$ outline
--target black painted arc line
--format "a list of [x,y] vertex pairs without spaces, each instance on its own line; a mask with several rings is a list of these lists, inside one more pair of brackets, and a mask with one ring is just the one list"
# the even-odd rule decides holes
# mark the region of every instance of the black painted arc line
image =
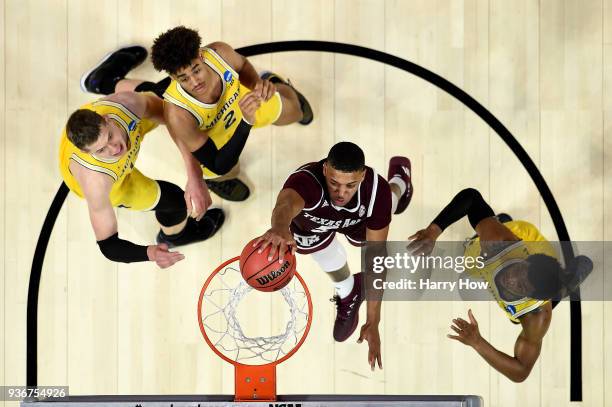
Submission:
[[38,359],[37,350],[37,344],[38,332],[37,328],[38,316],[38,301],[40,282],[45,254],[55,222],[69,191],[68,187],[62,182],[57,191],[45,218],[36,246],[33,258],[29,282],[27,303],[26,322],[27,335],[26,342],[26,382],[27,386],[37,386],[37,363]]
[[[236,50],[246,56],[251,56],[269,53],[295,51],[313,51],[345,54],[373,60],[390,65],[413,74],[445,91],[468,107],[491,127],[509,147],[524,166],[539,191],[553,221],[559,240],[570,241],[569,236],[558,206],[543,177],[524,149],[500,121],[484,107],[461,89],[440,76],[420,66],[390,54],[356,45],[322,41],[285,41],[260,44],[239,48]],[[68,188],[62,183],[51,205],[39,236],[32,264],[28,294],[27,325],[27,386],[37,386],[37,304],[40,280],[45,253],[54,223],[68,192]],[[577,290],[571,297],[570,309],[571,345],[571,368],[570,401],[582,401],[581,315],[580,294]],[[566,263],[574,256],[571,245],[563,245],[563,253]]]

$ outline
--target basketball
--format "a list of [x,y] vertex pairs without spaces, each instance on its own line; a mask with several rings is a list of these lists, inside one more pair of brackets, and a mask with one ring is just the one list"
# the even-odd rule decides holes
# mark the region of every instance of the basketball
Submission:
[[250,241],[243,249],[240,258],[239,265],[242,276],[247,283],[252,287],[260,291],[269,292],[278,290],[286,286],[291,280],[294,274],[296,267],[296,260],[294,255],[289,250],[285,255],[283,263],[278,262],[278,254],[269,262],[268,255],[270,251],[270,245],[262,253],[258,253],[259,247],[252,247],[257,238]]

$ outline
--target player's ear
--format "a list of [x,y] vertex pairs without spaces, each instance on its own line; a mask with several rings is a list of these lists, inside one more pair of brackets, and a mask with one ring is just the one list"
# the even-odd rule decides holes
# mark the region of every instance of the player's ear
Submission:
[[326,176],[327,176],[327,162],[324,162],[323,165],[323,175]]

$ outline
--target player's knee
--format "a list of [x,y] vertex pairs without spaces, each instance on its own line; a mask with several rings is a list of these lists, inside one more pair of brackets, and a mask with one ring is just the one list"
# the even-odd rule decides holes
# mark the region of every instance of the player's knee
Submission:
[[165,181],[157,180],[160,188],[160,196],[158,204],[154,207],[155,214],[158,221],[162,226],[170,227],[178,224],[185,220],[187,216],[187,210],[184,197],[184,191],[176,185]]
[[313,258],[325,272],[335,272],[343,268],[347,263],[347,254],[345,249],[335,236],[329,245],[322,250],[312,253]]
[[460,195],[464,195],[469,197],[473,200],[476,199],[484,200],[484,199],[481,194],[477,189],[473,188],[466,188],[459,192]]

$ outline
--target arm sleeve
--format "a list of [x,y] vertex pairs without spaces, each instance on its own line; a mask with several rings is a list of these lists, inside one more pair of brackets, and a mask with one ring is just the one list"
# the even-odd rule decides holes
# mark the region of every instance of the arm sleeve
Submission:
[[472,188],[468,188],[459,192],[453,199],[440,213],[432,222],[444,230],[453,223],[467,215],[470,223],[474,229],[481,220],[495,215],[492,209],[484,200],[480,192]]
[[375,196],[370,199],[375,199],[372,212],[366,221],[366,227],[371,230],[379,230],[384,228],[390,224],[392,215],[391,212],[392,207],[391,196],[391,191],[388,182],[378,174],[378,184]]
[[288,188],[295,190],[302,198],[304,200],[305,204],[304,208],[307,209],[317,205],[317,203],[322,199],[322,190],[319,184],[312,176],[305,172],[300,171],[290,175],[283,185],[283,189]]
[[117,232],[115,234],[106,239],[97,242],[98,246],[105,257],[112,261],[127,263],[149,261],[147,253],[147,246],[137,245],[126,240],[120,239]]
[[240,155],[246,143],[252,126],[243,119],[242,119],[236,128],[235,132],[226,144],[218,150],[212,139],[209,138],[202,147],[192,153],[203,165],[218,175],[222,175],[228,173],[237,163]]

